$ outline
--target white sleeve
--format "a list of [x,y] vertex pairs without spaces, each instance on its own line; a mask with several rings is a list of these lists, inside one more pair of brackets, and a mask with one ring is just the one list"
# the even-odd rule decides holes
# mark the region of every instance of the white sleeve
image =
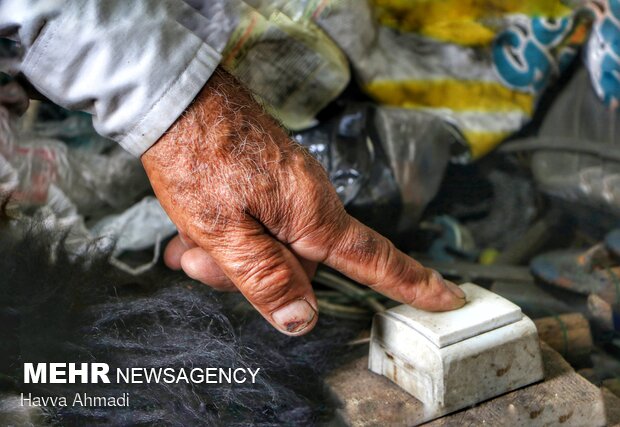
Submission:
[[208,12],[198,11],[181,0],[0,0],[0,37],[7,37],[17,41],[23,53],[17,70],[40,92],[54,102],[68,109],[87,111],[93,115],[93,123],[99,133],[118,142],[133,155],[140,156],[173,124],[200,91],[219,63],[228,36],[234,25],[228,18],[227,0],[206,0]]

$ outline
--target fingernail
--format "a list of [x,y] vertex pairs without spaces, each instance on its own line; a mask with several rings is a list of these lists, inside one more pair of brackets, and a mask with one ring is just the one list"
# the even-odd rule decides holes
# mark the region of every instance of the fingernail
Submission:
[[291,334],[299,333],[308,327],[312,322],[317,314],[313,307],[304,299],[298,299],[279,309],[272,314],[272,318],[280,330],[283,332]]
[[461,299],[465,299],[466,298],[466,294],[464,292],[459,286],[454,283],[450,281],[445,280],[446,285],[451,292],[459,298]]

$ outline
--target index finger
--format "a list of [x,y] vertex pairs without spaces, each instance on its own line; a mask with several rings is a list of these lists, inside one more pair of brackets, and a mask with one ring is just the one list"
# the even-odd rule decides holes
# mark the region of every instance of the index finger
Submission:
[[465,304],[465,294],[458,286],[442,278],[440,274],[433,270],[425,268],[419,263],[396,248],[392,242],[348,215],[341,231],[330,236],[314,236],[318,240],[324,242],[324,249],[312,251],[306,244],[297,244],[292,247],[302,256],[312,260],[312,252],[324,254],[324,258],[319,261],[339,271],[355,281],[368,286],[396,301],[429,311],[445,311],[460,308]]

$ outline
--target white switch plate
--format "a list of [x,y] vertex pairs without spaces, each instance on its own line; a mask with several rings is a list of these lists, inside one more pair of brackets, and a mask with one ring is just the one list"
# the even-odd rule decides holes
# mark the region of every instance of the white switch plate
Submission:
[[469,301],[463,309],[442,313],[429,313],[406,306],[400,306],[375,316],[371,338],[369,361],[369,368],[374,372],[385,376],[425,404],[426,420],[430,420],[541,380],[544,376],[543,367],[536,327],[530,319],[523,315],[519,307],[501,297],[473,284],[462,285]]
[[460,341],[503,326],[517,322],[523,317],[520,307],[498,295],[476,285],[470,284],[465,284],[461,286],[467,297],[467,304],[461,309],[444,313],[427,312],[405,305],[398,306],[386,312],[386,315],[401,321],[427,338],[438,347],[442,348]]

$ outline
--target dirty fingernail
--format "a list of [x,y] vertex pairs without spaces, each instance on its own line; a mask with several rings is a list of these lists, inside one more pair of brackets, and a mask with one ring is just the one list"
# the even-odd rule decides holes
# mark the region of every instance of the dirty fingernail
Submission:
[[459,286],[454,283],[447,280],[445,280],[446,285],[451,292],[459,298],[461,299],[465,299],[466,298],[466,294],[464,292]]
[[280,330],[283,332],[291,334],[299,333],[308,327],[312,322],[317,314],[313,307],[304,299],[299,299],[279,309],[272,314],[272,318]]

